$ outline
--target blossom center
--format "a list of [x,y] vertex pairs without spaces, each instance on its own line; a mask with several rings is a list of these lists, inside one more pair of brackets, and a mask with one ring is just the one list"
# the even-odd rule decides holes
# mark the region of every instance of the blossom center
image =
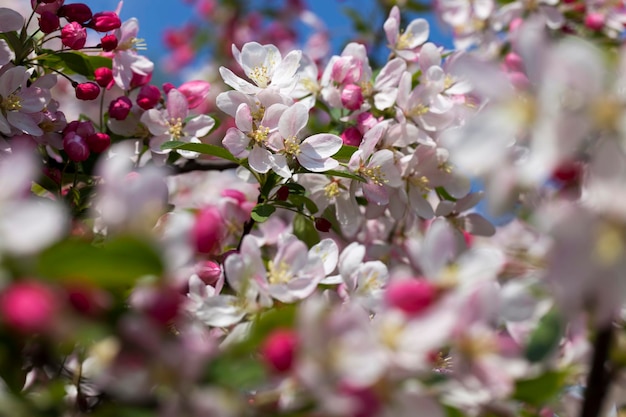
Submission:
[[259,87],[263,88],[267,87],[270,81],[268,67],[264,66],[258,66],[253,69],[249,76]]
[[292,276],[291,272],[290,267],[286,262],[282,261],[277,265],[271,260],[268,264],[268,280],[270,284],[282,284],[287,283],[291,280]]
[[339,193],[339,186],[337,182],[332,180],[329,184],[324,187],[324,193],[327,198],[331,198],[336,197]]
[[124,42],[119,44],[116,49],[119,50],[136,50],[134,51],[142,50],[146,50],[147,48],[147,44],[146,44],[144,39],[132,37],[133,38],[130,38]]
[[290,155],[296,156],[300,154],[301,151],[299,142],[295,136],[290,136],[292,137],[287,138],[284,143],[285,148],[285,152]]
[[420,176],[414,175],[408,178],[409,183],[420,190],[421,192],[426,193],[431,191],[431,187],[429,186],[430,182],[428,178],[425,176]]
[[410,49],[413,39],[413,34],[410,32],[404,32],[398,37],[396,45],[397,49]]
[[359,173],[370,180],[373,183],[380,186],[385,185],[383,184],[389,181],[385,179],[384,173],[383,175],[382,171],[381,166],[360,166]]
[[411,108],[408,114],[409,117],[414,117],[423,115],[429,112],[429,107],[421,103]]
[[251,133],[248,135],[258,144],[260,144],[266,141],[270,130],[268,127],[260,126]]
[[181,118],[175,118],[177,119],[172,119],[168,122],[169,126],[168,133],[176,140],[181,138],[184,136],[183,129],[183,123]]
[[2,108],[8,111],[19,111],[22,107],[21,101],[19,96],[14,93],[12,93],[2,100]]

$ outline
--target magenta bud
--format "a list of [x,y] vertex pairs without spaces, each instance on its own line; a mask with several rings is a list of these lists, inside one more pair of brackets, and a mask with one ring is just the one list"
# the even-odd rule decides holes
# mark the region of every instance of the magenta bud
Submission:
[[100,91],[100,87],[94,82],[87,82],[85,83],[81,83],[77,85],[75,89],[76,97],[81,100],[95,100],[99,95]]
[[78,50],[82,49],[85,45],[87,39],[87,35],[86,30],[80,23],[76,22],[71,22],[64,26],[61,30],[61,36],[62,44],[74,50]]
[[158,103],[161,98],[161,93],[159,89],[155,86],[151,85],[144,85],[141,89],[137,97],[136,101],[139,107],[145,110],[153,109]]
[[288,198],[290,193],[290,189],[286,186],[281,186],[277,191],[276,195],[276,199],[280,201],[286,201]]
[[48,34],[58,29],[60,25],[60,21],[59,17],[55,14],[48,11],[44,11],[41,15],[39,19],[39,27],[43,33]]
[[603,29],[606,21],[605,16],[601,13],[593,12],[586,15],[584,21],[585,26],[590,29],[594,31],[599,31]]
[[106,67],[97,68],[94,72],[95,80],[101,87],[109,89],[114,83],[113,74],[111,69]]
[[401,280],[391,281],[386,290],[385,295],[385,299],[388,305],[398,309],[410,316],[414,316],[418,315],[427,309],[436,299],[438,294],[437,289],[432,283],[424,279],[405,279]]
[[69,158],[71,160],[75,162],[80,162],[84,161],[89,158],[90,153],[88,145],[86,141],[83,137],[78,135],[76,132],[69,132],[64,136],[63,141],[63,147]]
[[196,267],[196,273],[201,280],[207,285],[215,286],[218,281],[220,277],[222,272],[219,264],[213,261],[205,261],[197,264]]
[[342,104],[346,109],[354,111],[359,109],[363,103],[364,99],[362,93],[361,87],[354,84],[349,84],[342,90],[341,95],[341,100]]
[[87,136],[87,144],[90,151],[96,153],[100,153],[107,149],[110,146],[111,142],[110,136],[107,134],[102,132],[98,132],[91,135]]
[[351,126],[346,129],[340,136],[344,144],[345,145],[354,146],[358,147],[362,141],[363,136],[357,127]]
[[117,13],[109,11],[95,13],[89,25],[89,27],[99,32],[108,32],[121,27],[121,21]]
[[167,82],[162,85],[163,91],[166,93],[164,94],[168,94],[171,89],[175,88],[176,87],[172,84],[168,82]]
[[112,51],[116,49],[118,45],[118,40],[116,36],[112,34],[108,34],[110,35],[106,35],[101,38],[101,46],[103,50],[103,51],[108,52]]
[[125,120],[130,112],[132,106],[132,102],[128,97],[124,96],[120,96],[111,102],[109,106],[109,114],[110,118],[118,120]]
[[288,371],[292,368],[298,346],[298,336],[292,329],[276,329],[269,334],[262,344],[261,349],[261,355],[263,359],[271,369],[279,373],[283,373]]
[[90,8],[86,4],[82,3],[74,3],[61,6],[57,12],[58,16],[66,18],[69,22],[77,22],[82,24],[86,22],[92,18],[92,12]]
[[218,207],[210,206],[201,210],[197,215],[195,224],[191,231],[192,242],[193,242],[198,252],[203,253],[211,253],[218,249],[219,247],[223,232],[223,220],[217,208]]
[[331,222],[328,220],[324,218],[316,218],[314,222],[315,228],[319,231],[324,232],[328,232],[331,230],[332,226]]
[[57,298],[52,289],[37,281],[23,281],[10,284],[0,293],[0,320],[16,330],[25,333],[41,332],[49,329],[55,320],[58,310]]

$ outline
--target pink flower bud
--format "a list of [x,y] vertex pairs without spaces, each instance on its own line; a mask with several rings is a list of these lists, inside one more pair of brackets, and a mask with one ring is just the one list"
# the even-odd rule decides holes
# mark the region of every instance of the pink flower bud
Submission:
[[594,31],[598,31],[602,30],[605,24],[605,17],[602,13],[593,12],[586,14],[584,21],[585,26],[590,29]]
[[77,85],[75,89],[76,97],[81,100],[95,100],[99,95],[100,91],[100,87],[94,82],[87,82],[85,83],[81,83]]
[[346,109],[354,111],[360,108],[364,101],[361,88],[354,84],[349,84],[342,90],[341,95],[341,100],[342,104]]
[[43,14],[44,12],[48,12],[52,13],[56,15],[59,9],[63,4],[65,0],[43,0],[39,2],[39,0],[31,0],[31,5],[35,12],[39,14]]
[[435,300],[437,296],[437,288],[431,283],[424,279],[405,279],[403,280],[391,281],[386,290],[385,295],[385,299],[388,305],[398,309],[410,316],[414,316],[418,315],[428,308]]
[[73,132],[84,138],[95,133],[95,129],[91,121],[73,121],[68,124],[63,131],[63,135]]
[[111,305],[111,300],[108,293],[98,288],[87,286],[83,284],[73,284],[66,288],[67,298],[68,303],[76,312],[92,317],[97,317],[108,309]]
[[152,72],[146,75],[142,75],[137,73],[133,73],[133,74],[130,85],[131,89],[134,88],[142,86],[148,84],[151,80],[152,76]]
[[77,22],[82,24],[86,22],[92,18],[92,12],[90,8],[86,4],[82,3],[72,3],[60,7],[57,13],[59,17],[64,17],[70,22]]
[[114,82],[113,74],[111,69],[106,67],[97,68],[94,72],[95,80],[101,87],[109,89],[113,86]]
[[101,38],[101,46],[103,50],[103,51],[108,52],[115,50],[116,47],[117,49],[118,44],[118,40],[116,36],[112,34],[108,34]]
[[87,144],[91,152],[100,153],[107,149],[110,146],[111,142],[110,136],[107,134],[102,132],[98,132],[91,135],[87,136]]
[[55,320],[59,307],[57,303],[57,298],[53,291],[48,287],[37,281],[25,281],[14,283],[5,288],[0,295],[0,319],[8,325],[21,332],[27,333],[47,331]]
[[237,201],[238,204],[240,205],[246,202],[247,202],[247,200],[246,195],[242,192],[238,190],[232,189],[226,189],[221,192],[221,196],[224,197],[231,198]]
[[344,145],[355,146],[359,146],[362,141],[363,137],[359,129],[353,126],[349,126],[340,136],[343,141]]
[[90,153],[88,145],[85,139],[81,136],[80,136],[75,132],[68,132],[63,138],[63,148],[67,154],[70,160],[76,162],[80,162],[84,161],[89,158]]
[[141,89],[137,97],[136,101],[139,107],[145,110],[153,109],[158,103],[161,98],[161,93],[159,89],[155,86],[151,85],[144,85]]
[[378,120],[375,116],[368,112],[362,112],[357,117],[357,126],[362,135],[364,134],[379,123],[382,119]]
[[339,57],[333,65],[331,72],[331,79],[336,82],[341,84],[345,83],[352,84],[356,83],[360,80],[362,73],[362,62],[354,57]]
[[523,71],[524,68],[522,58],[517,54],[513,52],[509,52],[505,57],[504,62],[506,66],[507,69],[511,71]]
[[87,37],[86,29],[77,22],[71,22],[63,27],[61,30],[61,36],[62,44],[74,50],[78,50],[82,49],[85,45]]
[[217,208],[218,207],[210,206],[201,210],[198,214],[194,225],[191,231],[191,237],[197,251],[201,253],[211,253],[218,249],[223,233],[223,220]]
[[39,27],[43,33],[48,34],[58,29],[60,24],[60,19],[56,14],[46,11],[41,14],[39,21]]
[[524,73],[515,71],[508,74],[508,77],[511,82],[517,89],[522,90],[527,90],[530,86],[530,82],[527,77]]
[[207,285],[215,286],[219,279],[221,275],[221,270],[220,266],[216,262],[210,261],[205,261],[196,265],[196,273],[201,280]]
[[161,288],[153,291],[149,296],[144,307],[146,314],[158,323],[164,325],[168,324],[177,317],[181,305],[183,300],[182,296],[178,292],[171,288]]
[[276,199],[279,201],[286,201],[288,198],[290,194],[290,189],[286,186],[281,186],[277,191],[276,195]]
[[109,106],[109,114],[110,118],[118,120],[125,120],[130,112],[132,106],[132,102],[128,97],[124,96],[120,96],[111,102]]
[[293,365],[298,344],[298,338],[296,333],[290,329],[278,329],[271,332],[263,342],[261,348],[261,354],[264,361],[269,365],[271,369],[279,373],[283,373],[289,371]]
[[190,110],[197,107],[207,98],[210,90],[210,83],[205,81],[197,80],[186,82],[184,83],[177,89],[184,94],[187,99]]
[[117,13],[109,11],[95,13],[89,25],[89,27],[99,32],[108,32],[121,27],[121,21]]

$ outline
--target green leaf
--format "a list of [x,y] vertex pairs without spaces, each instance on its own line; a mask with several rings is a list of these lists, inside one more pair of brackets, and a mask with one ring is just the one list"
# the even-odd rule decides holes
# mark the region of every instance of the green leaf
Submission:
[[284,186],[288,188],[290,190],[290,194],[294,194],[303,195],[306,193],[306,189],[302,185],[295,183],[286,183]]
[[209,366],[207,376],[210,381],[218,385],[238,390],[238,391],[250,389],[257,387],[267,377],[265,368],[261,362],[257,358],[250,356],[230,355],[224,355],[212,361]]
[[201,143],[187,143],[176,141],[168,141],[161,145],[162,150],[172,149],[175,150],[184,150],[196,152],[201,154],[215,156],[235,163],[239,163],[239,160],[232,155],[229,151],[221,147],[213,145]]
[[299,207],[306,207],[306,208],[310,214],[316,214],[319,210],[316,204],[309,198],[303,195],[294,194],[290,194],[289,199],[293,204]]
[[535,378],[520,380],[516,382],[513,398],[530,405],[541,406],[551,401],[561,390],[567,378],[567,374],[561,371],[549,371]]
[[112,59],[107,57],[99,56],[95,55],[95,56],[88,55],[86,59],[88,60],[91,66],[94,70],[103,67],[111,69],[112,67]]
[[265,222],[275,211],[277,208],[272,205],[266,204],[262,204],[254,207],[251,214],[251,218],[255,221],[259,223]]
[[349,160],[354,153],[358,150],[358,147],[347,145],[343,145],[340,149],[333,157],[334,159],[341,160]]
[[38,259],[37,270],[39,276],[53,280],[70,281],[78,280],[90,282],[104,288],[115,288],[132,286],[137,279],[148,275],[161,276],[164,270],[163,264],[158,254],[150,244],[133,237],[119,237],[104,243],[103,247],[97,247],[85,241],[70,239],[61,242],[42,253]]
[[75,52],[64,52],[56,53],[55,55],[60,61],[64,66],[66,68],[77,74],[83,75],[87,77],[94,77],[94,68],[90,61],[90,57],[82,53],[74,51]]
[[322,173],[328,176],[337,177],[341,177],[350,179],[355,180],[361,182],[366,182],[368,181],[364,178],[358,175],[350,173],[350,172],[334,170],[329,170]]
[[307,244],[309,248],[320,242],[320,238],[319,234],[313,223],[308,217],[301,214],[297,214],[294,218],[293,225],[293,229],[294,235]]
[[440,186],[435,188],[437,194],[441,199],[451,201],[456,203],[457,199],[451,196],[444,187]]
[[554,352],[559,345],[563,334],[564,328],[563,322],[560,316],[554,308],[539,320],[538,325],[531,335],[525,353],[525,357],[532,362],[538,362],[544,359]]

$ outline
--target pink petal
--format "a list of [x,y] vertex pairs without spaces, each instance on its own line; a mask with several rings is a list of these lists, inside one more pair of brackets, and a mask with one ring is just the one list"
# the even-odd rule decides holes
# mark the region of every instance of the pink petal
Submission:
[[342,139],[339,136],[331,134],[316,134],[305,139],[300,146],[301,152],[308,157],[321,159],[330,157],[335,154],[340,150],[343,143]]
[[171,89],[168,94],[167,99],[167,112],[170,120],[174,119],[175,120],[179,118],[184,121],[188,114],[188,104],[185,96],[181,92],[176,89]]
[[255,171],[259,173],[265,173],[269,171],[272,167],[272,163],[270,153],[267,149],[255,145],[249,155],[248,160],[250,167]]
[[288,139],[297,135],[306,125],[308,121],[308,108],[304,105],[300,103],[296,103],[283,112],[279,120],[278,127],[279,132],[283,138]]
[[251,139],[236,128],[229,128],[225,135],[224,139],[222,141],[223,146],[228,150],[236,157],[241,158],[245,158],[248,154],[247,147]]

